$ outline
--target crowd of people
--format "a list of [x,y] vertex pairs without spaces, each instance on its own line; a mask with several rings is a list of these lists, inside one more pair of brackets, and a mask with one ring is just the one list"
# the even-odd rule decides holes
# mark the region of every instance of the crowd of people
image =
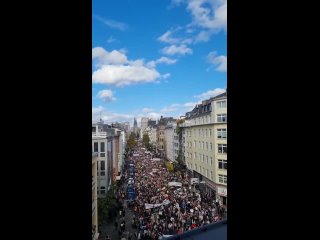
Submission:
[[[130,157],[129,160],[134,162],[135,168],[135,175],[134,184],[136,195],[135,201],[129,201],[128,206],[134,213],[131,225],[136,228],[135,238],[141,240],[160,240],[162,236],[179,234],[189,230],[222,220],[226,213],[224,208],[219,201],[216,201],[206,193],[195,190],[195,186],[191,185],[189,177],[182,174],[178,175],[173,172],[169,172],[165,166],[163,160],[156,159],[152,159],[150,155],[145,154],[140,149],[138,157]],[[125,189],[123,188],[118,191],[118,197],[122,199],[126,198]],[[175,182],[172,187],[169,182]]]

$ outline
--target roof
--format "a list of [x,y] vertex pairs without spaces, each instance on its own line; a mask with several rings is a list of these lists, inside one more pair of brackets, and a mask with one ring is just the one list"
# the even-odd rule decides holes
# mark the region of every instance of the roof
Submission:
[[163,237],[162,240],[191,240],[189,239],[196,240],[206,240],[210,239],[219,240],[227,240],[227,220],[225,220],[215,223],[209,224],[205,226],[176,235],[169,237]]
[[211,102],[217,100],[221,99],[219,98],[223,98],[227,97],[227,92],[225,92],[209,99],[202,101],[202,103],[195,106],[193,110],[189,112],[186,113],[186,117],[187,119],[195,117],[203,116],[211,113],[212,109],[211,106]]

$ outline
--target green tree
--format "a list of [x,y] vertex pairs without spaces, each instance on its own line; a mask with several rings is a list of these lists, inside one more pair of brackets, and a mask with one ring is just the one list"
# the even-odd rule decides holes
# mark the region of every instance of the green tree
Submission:
[[136,136],[134,132],[131,132],[131,133],[127,141],[127,146],[129,150],[130,148],[130,150],[137,146]]
[[143,143],[146,148],[149,148],[150,143],[150,139],[148,134],[144,133],[146,134],[143,134]]

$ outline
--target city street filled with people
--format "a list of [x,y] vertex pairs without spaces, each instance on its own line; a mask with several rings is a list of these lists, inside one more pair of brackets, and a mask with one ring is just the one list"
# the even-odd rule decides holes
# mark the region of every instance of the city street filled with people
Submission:
[[[155,158],[151,152],[147,151],[140,145],[131,153],[126,161],[125,169],[123,171],[124,174],[123,185],[117,189],[117,198],[126,206],[126,210],[121,210],[120,215],[124,216],[124,211],[130,211],[130,230],[127,239],[156,240],[169,236],[185,232],[193,229],[199,227],[222,220],[226,215],[226,211],[219,201],[216,201],[206,193],[198,191],[196,184],[191,184],[191,178],[184,173],[171,171],[167,169],[164,159]],[[126,232],[124,218],[121,218],[119,229],[120,233]]]

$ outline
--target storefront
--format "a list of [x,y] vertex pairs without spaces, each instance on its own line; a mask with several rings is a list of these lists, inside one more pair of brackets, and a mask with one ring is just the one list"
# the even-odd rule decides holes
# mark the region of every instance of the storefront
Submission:
[[217,194],[219,197],[219,198],[224,206],[227,206],[227,188],[225,187],[218,186],[217,189]]
[[209,196],[211,196],[214,200],[216,197],[216,184],[209,179],[203,176],[202,178],[205,183],[205,192],[209,194]]

